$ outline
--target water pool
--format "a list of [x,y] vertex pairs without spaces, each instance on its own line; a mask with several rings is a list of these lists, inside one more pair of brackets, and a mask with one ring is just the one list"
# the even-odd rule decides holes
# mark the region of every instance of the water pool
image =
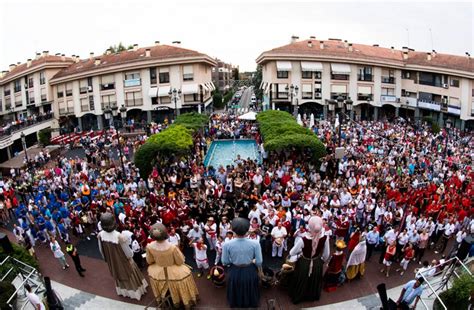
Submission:
[[243,139],[239,140],[216,140],[212,142],[206,155],[204,162],[204,166],[213,166],[215,169],[222,165],[224,168],[228,165],[234,164],[238,154],[243,159],[249,158],[253,160],[257,160],[258,163],[261,163],[261,156],[258,150],[258,146],[255,140],[251,139]]

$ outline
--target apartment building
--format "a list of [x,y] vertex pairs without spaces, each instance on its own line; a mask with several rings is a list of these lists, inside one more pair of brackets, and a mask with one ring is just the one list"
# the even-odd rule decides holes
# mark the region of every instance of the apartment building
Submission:
[[355,119],[378,119],[386,117],[401,116],[406,118],[417,119],[429,116],[443,125],[449,118],[457,128],[474,127],[474,61],[467,52],[465,56],[446,55],[435,51],[421,52],[405,47],[400,50],[372,45],[355,44],[337,39],[321,40],[311,37],[307,40],[300,40],[293,36],[291,43],[262,53],[256,61],[262,68],[262,84],[264,107],[293,111],[298,104],[298,113],[314,113],[319,117],[328,117],[328,100],[340,97],[353,100],[353,112]]
[[0,162],[7,160],[23,149],[21,138],[22,132],[25,137],[25,142],[27,147],[34,145],[37,141],[37,134],[40,130],[52,127],[54,116],[52,112],[53,108],[53,94],[50,85],[50,81],[55,74],[74,63],[71,57],[67,57],[63,54],[49,55],[48,50],[41,53],[37,53],[33,59],[28,59],[26,63],[11,64],[8,71],[2,71],[0,75]]
[[212,68],[212,80],[221,93],[223,93],[230,89],[233,85],[234,81],[233,76],[233,71],[235,67],[233,65],[216,58],[216,66]]
[[73,126],[81,130],[100,129],[113,125],[121,126],[105,120],[104,110],[109,109],[116,112],[120,109],[126,109],[127,121],[132,119],[137,123],[148,123],[152,121],[161,121],[166,117],[171,117],[176,113],[190,111],[204,111],[212,102],[211,91],[215,89],[211,77],[212,69],[216,64],[212,58],[204,54],[180,47],[178,42],[173,45],[166,45],[156,42],[154,46],[141,48],[135,44],[132,49],[118,53],[107,51],[104,55],[96,56],[92,53],[88,59],[74,58],[73,64],[57,73],[50,82],[54,99],[54,113],[58,122],[57,126]]
[[57,132],[79,130],[103,129],[113,125],[122,127],[120,116],[106,122],[104,111],[110,109],[114,112],[126,109],[127,121],[133,120],[136,124],[162,120],[167,117],[171,119],[176,113],[194,111],[202,112],[211,108],[212,99],[211,92],[216,88],[212,82],[212,70],[217,64],[214,59],[204,54],[181,47],[178,40],[171,45],[160,44],[157,40],[153,46],[140,48],[135,44],[132,49],[117,53],[108,52],[95,56],[92,52],[86,60],[77,56],[67,57],[63,54],[49,55],[49,52],[37,53],[35,59],[28,59],[26,63],[19,63],[10,65],[9,71],[3,71],[0,76],[0,162],[7,160],[22,150],[21,132],[25,135],[27,148],[38,142],[37,134],[42,128],[53,128]]

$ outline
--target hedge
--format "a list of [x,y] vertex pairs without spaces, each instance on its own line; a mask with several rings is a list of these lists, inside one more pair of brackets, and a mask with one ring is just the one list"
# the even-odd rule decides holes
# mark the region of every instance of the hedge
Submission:
[[312,153],[314,159],[318,159],[326,155],[326,149],[324,145],[312,131],[299,125],[289,113],[283,111],[271,110],[270,110],[257,114],[257,120],[263,138],[265,149],[269,151],[277,151],[294,148],[300,150],[309,149]]
[[195,131],[200,129],[208,125],[209,120],[208,116],[204,114],[200,114],[195,112],[190,112],[192,113],[186,113],[179,116],[178,116],[174,122],[174,124],[179,125],[181,125],[187,128]]

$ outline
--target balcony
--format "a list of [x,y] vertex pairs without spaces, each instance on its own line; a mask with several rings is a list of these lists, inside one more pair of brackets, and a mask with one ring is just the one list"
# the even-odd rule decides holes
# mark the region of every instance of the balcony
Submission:
[[27,105],[34,105],[35,103],[35,98],[34,97],[30,97],[27,103]]
[[62,115],[73,114],[74,112],[74,108],[72,107],[68,107],[70,108],[59,108],[59,114]]
[[141,84],[141,80],[140,78],[136,78],[134,79],[130,79],[124,80],[124,87],[131,87],[140,86]]
[[351,76],[344,74],[331,74],[331,79],[334,80],[349,80],[349,77]]
[[418,107],[432,110],[437,111],[441,111],[441,105],[439,102],[426,100],[418,100]]
[[101,107],[102,111],[103,111],[108,108],[116,107],[117,106],[117,102],[116,101],[113,101],[109,102],[101,102]]
[[72,96],[73,94],[72,90],[66,90],[66,96]]
[[42,94],[41,96],[41,100],[42,102],[46,102],[47,100],[47,95],[46,94]]
[[0,137],[5,136],[9,136],[16,132],[25,130],[27,128],[51,120],[54,116],[52,112],[48,113],[47,113],[35,116],[30,116],[28,119],[19,121],[21,120],[16,121],[15,125],[10,125],[7,127],[0,128]]
[[125,103],[126,107],[142,106],[143,104],[143,100],[141,99],[128,99],[130,100],[125,100]]
[[336,100],[339,96],[343,98],[344,100],[348,98],[348,93],[333,93],[333,91],[330,95],[330,97],[332,100]]
[[80,94],[85,94],[89,92],[92,92],[92,86],[86,86],[84,87],[79,87],[81,88],[79,90]]
[[405,97],[404,96],[401,101],[403,105],[414,108],[418,107],[417,106],[417,98]]
[[115,89],[115,83],[107,83],[105,84],[100,84],[100,90],[102,91],[111,90]]
[[374,82],[373,81],[373,75],[369,74],[358,74],[358,81]]
[[383,76],[381,78],[381,82],[387,84],[395,84],[396,80],[395,77]]
[[461,108],[457,106],[454,106],[448,105],[447,112],[451,114],[458,115],[462,114],[461,113]]

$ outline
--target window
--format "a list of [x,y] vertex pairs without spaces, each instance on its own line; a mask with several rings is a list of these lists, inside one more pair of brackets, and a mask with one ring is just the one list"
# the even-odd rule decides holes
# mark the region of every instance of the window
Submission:
[[115,89],[114,75],[106,75],[101,77],[101,89],[102,91],[106,90],[110,90]]
[[157,84],[157,77],[156,68],[150,68],[149,70],[150,78],[150,82],[152,85]]
[[4,90],[4,94],[5,98],[6,96],[10,96],[11,92],[12,91],[8,88],[7,88],[5,89]]
[[314,72],[315,74],[315,79],[321,79],[321,72],[319,71]]
[[277,90],[277,99],[286,99],[290,96],[288,96],[288,91],[285,89],[289,86],[286,84],[276,84]]
[[[314,72],[310,71],[302,71],[302,79],[312,79],[312,75],[313,77],[312,73]],[[279,70],[278,72],[280,72]]]
[[194,102],[199,101],[199,94],[195,94],[197,93],[193,94],[190,94],[184,95],[184,102]]
[[193,66],[191,65],[187,65],[183,66],[183,81],[192,81],[194,79],[193,70]]
[[89,96],[89,107],[91,111],[95,110],[94,98],[93,96]]
[[5,101],[5,110],[7,110],[11,108],[11,100],[10,98],[6,98]]
[[383,87],[382,89],[381,87],[381,95],[384,96],[395,96],[395,90],[392,88],[387,88]]
[[277,71],[277,78],[281,79],[285,79],[288,78],[289,74],[289,72],[287,71]]
[[114,95],[105,95],[101,96],[101,102],[102,110],[104,110],[106,108],[110,108],[116,106],[117,102],[116,101],[116,95],[112,94]]
[[171,102],[171,98],[168,96],[161,96],[160,98],[159,96],[160,104],[170,104]]
[[336,85],[331,85],[331,99],[337,99],[340,95],[343,99],[347,99],[348,96],[347,91],[347,85],[343,85],[335,84]]
[[72,96],[72,83],[67,83],[66,86],[66,96]]
[[369,86],[358,86],[358,96],[357,100],[367,101],[372,100],[372,88]]
[[129,87],[140,86],[141,84],[140,74],[138,72],[134,72],[132,73],[127,73],[125,74],[124,87]]
[[35,92],[31,91],[26,94],[28,95],[27,102],[30,104],[34,104],[35,102],[35,98],[34,93]]
[[170,82],[169,69],[165,68],[160,68],[159,71],[159,83],[162,84],[168,83]]
[[44,85],[45,83],[46,77],[45,79],[45,74],[44,72],[40,72],[40,85]]
[[438,87],[442,87],[443,83],[442,82],[442,75],[438,74],[428,73],[424,72],[420,72],[419,75],[419,84],[433,86]]
[[28,80],[28,88],[30,88],[34,87],[34,81],[33,77],[29,77]]
[[312,85],[310,84],[302,84],[302,99],[312,99]]
[[58,86],[57,89],[57,98],[62,98],[64,97],[64,93],[63,86]]
[[45,88],[41,88],[41,102],[43,102],[47,101],[47,93]]
[[15,107],[19,107],[22,106],[22,101],[21,96],[19,96],[15,98]]
[[142,92],[140,91],[138,92],[127,92],[125,95],[125,104],[127,107],[140,106],[143,104],[142,96]]
[[314,95],[315,99],[321,99],[322,97],[322,92],[321,83],[315,83],[314,86]]
[[410,71],[402,71],[402,79],[409,79],[413,78],[413,77]]
[[331,74],[331,79],[334,80],[349,80],[349,75],[347,74]]
[[451,78],[450,81],[450,86],[455,87],[459,87],[459,81],[460,80]]
[[78,86],[80,86],[79,90],[80,94],[86,94],[88,91],[88,83],[87,79],[82,79],[84,80],[80,80],[80,85]]
[[361,81],[373,81],[372,72],[372,67],[360,67],[358,70],[358,80]]
[[21,79],[18,79],[14,81],[14,92],[17,93],[15,92],[20,92],[21,90]]
[[85,112],[89,111],[89,98],[85,97],[87,98],[82,98],[80,99],[81,105],[81,112]]

